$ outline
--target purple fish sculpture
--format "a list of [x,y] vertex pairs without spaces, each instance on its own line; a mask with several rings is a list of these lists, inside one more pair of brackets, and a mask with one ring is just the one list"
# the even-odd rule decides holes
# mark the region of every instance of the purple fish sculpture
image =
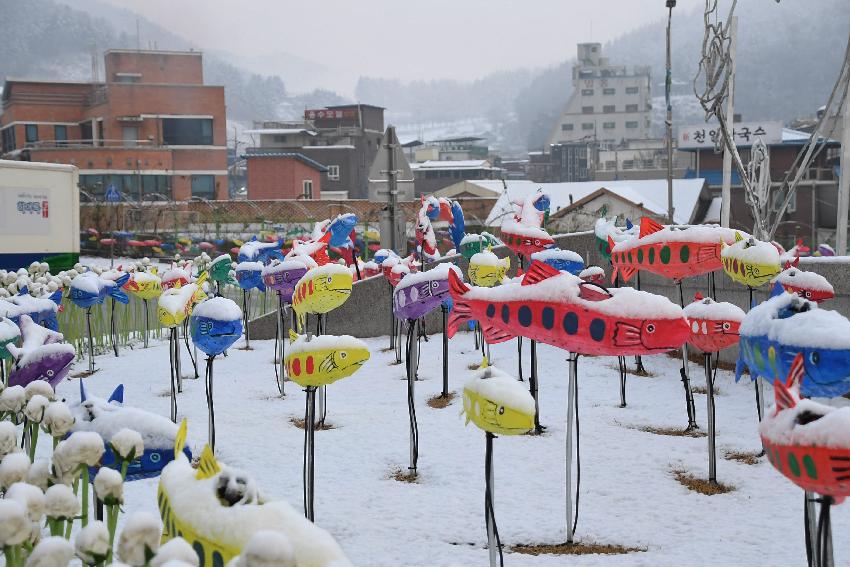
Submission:
[[24,386],[36,380],[46,380],[53,388],[65,378],[76,355],[75,349],[72,345],[60,342],[64,339],[62,334],[36,324],[27,314],[20,316],[20,327],[22,339],[22,343],[20,347],[10,344],[6,347],[15,360],[12,371],[9,377],[9,386],[18,385]]
[[299,280],[307,273],[308,268],[302,261],[295,259],[282,260],[274,260],[263,268],[262,273],[262,277],[266,287],[271,289],[277,292],[281,300],[285,303],[291,303],[295,287]]
[[442,263],[427,271],[411,273],[404,276],[394,290],[393,301],[393,309],[395,317],[402,320],[414,320],[420,318],[450,299],[448,279],[449,271],[453,270],[462,279],[462,273],[458,267],[448,263]]

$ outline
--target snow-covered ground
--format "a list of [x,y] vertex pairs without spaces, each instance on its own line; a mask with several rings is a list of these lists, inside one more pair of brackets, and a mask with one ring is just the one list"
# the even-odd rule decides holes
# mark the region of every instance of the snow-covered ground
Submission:
[[[763,457],[755,466],[723,459],[725,451],[759,451],[753,389],[749,380],[736,384],[729,372],[720,372],[717,380],[718,478],[737,489],[726,495],[704,496],[679,485],[672,471],[679,469],[707,477],[706,439],[655,435],[637,429],[644,426],[683,427],[686,423],[683,390],[677,374],[680,362],[662,355],[643,359],[654,377],[628,377],[628,407],[620,410],[616,358],[580,358],[579,363],[579,412],[581,435],[581,493],[577,540],[587,542],[611,543],[646,548],[646,552],[609,556],[534,556],[506,553],[507,566],[611,565],[805,565],[801,491],[773,469]],[[422,343],[421,380],[415,389],[420,438],[420,479],[412,485],[391,479],[392,471],[408,467],[408,423],[404,365],[396,365],[386,337],[367,340],[373,357],[358,373],[329,387],[328,418],[335,428],[316,432],[316,523],[332,532],[356,566],[422,566],[487,565],[484,513],[484,433],[470,425],[464,428],[460,396],[446,409],[431,409],[425,401],[441,391],[440,334]],[[300,509],[304,432],[289,421],[304,416],[304,393],[290,382],[285,399],[280,398],[275,384],[272,341],[253,341],[251,352],[235,348],[215,362],[216,451],[220,460],[251,472],[268,499],[284,498]],[[564,456],[567,379],[566,352],[546,346],[539,346],[541,422],[548,428],[543,436],[501,437],[495,440],[495,512],[503,544],[564,542],[565,538]],[[90,394],[107,397],[118,382],[126,385],[125,403],[169,415],[169,374],[167,342],[96,359],[99,371],[85,381]],[[192,449],[199,452],[207,436],[207,413],[202,380],[187,380],[178,400],[179,417],[189,417],[189,438]],[[458,334],[450,345],[450,387],[458,394],[470,374],[469,365],[481,362],[470,334]],[[126,508],[156,512],[156,479],[134,482],[127,488]],[[850,520],[846,505],[833,508],[836,564],[850,561],[850,541],[841,536]],[[516,373],[516,342],[492,346],[494,365]],[[70,379],[59,386],[59,393],[71,402],[77,400],[78,382]],[[706,429],[705,395],[696,394],[698,422]],[[693,385],[704,385],[702,369],[691,365]],[[183,350],[183,372],[190,364]]]

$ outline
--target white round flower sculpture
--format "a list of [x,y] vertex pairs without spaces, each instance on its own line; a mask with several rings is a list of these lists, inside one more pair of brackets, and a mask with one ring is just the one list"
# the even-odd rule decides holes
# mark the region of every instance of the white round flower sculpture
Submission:
[[63,484],[55,484],[47,489],[45,493],[45,514],[48,519],[62,521],[70,520],[76,517],[80,512],[80,503],[70,487]]
[[105,524],[100,521],[92,521],[77,534],[75,542],[75,549],[77,557],[86,565],[94,565],[101,564],[106,558],[110,549],[109,540],[109,533]]
[[25,482],[17,482],[10,486],[6,492],[5,498],[19,502],[26,508],[28,516],[31,522],[36,523],[40,522],[45,513],[45,495],[39,488]]
[[79,431],[70,435],[65,442],[69,457],[80,465],[84,464],[89,467],[93,467],[99,463],[103,455],[104,451],[103,439],[96,432]]
[[19,385],[11,386],[3,390],[0,394],[0,412],[11,413],[9,414],[15,415],[19,414],[23,409],[26,403],[26,396],[24,388]]
[[147,564],[156,553],[160,545],[162,533],[162,523],[158,517],[146,512],[136,512],[127,519],[121,534],[118,545],[118,557],[124,562],[135,567],[141,567]]
[[31,531],[31,523],[28,518],[26,508],[19,502],[9,499],[2,499],[0,502],[0,547],[5,548],[19,545],[29,538]]
[[42,395],[50,401],[55,400],[55,392],[48,382],[44,380],[35,380],[25,385],[25,395],[27,400],[31,400],[34,395]]
[[50,463],[47,459],[41,458],[35,461],[30,467],[25,479],[27,483],[37,487],[44,492],[48,489],[50,470]]
[[24,481],[30,468],[30,461],[28,456],[23,453],[10,453],[4,457],[0,464],[0,487],[4,490],[8,489],[14,483]]
[[197,554],[190,544],[184,539],[179,536],[168,541],[161,546],[156,555],[150,562],[151,567],[164,567],[169,564],[175,562],[180,562],[193,567],[199,567],[199,559]]
[[231,562],[236,564],[236,567],[296,567],[294,551],[291,543],[286,535],[282,532],[270,530],[263,530],[255,533],[243,549],[238,559]]
[[94,490],[97,497],[106,505],[114,505],[123,503],[123,480],[119,472],[104,466],[97,473],[94,480]]
[[63,438],[71,429],[74,424],[74,418],[68,405],[61,401],[55,401],[50,404],[45,411],[42,421],[42,426],[53,438]]
[[144,451],[144,444],[142,436],[136,431],[130,429],[124,428],[115,433],[110,440],[110,444],[117,458],[122,461],[127,462],[140,458]]
[[25,567],[66,567],[71,560],[74,554],[74,548],[65,538],[57,536],[53,536],[42,539],[35,547],[25,563]]
[[17,435],[15,425],[7,421],[0,421],[0,459],[1,459],[10,453],[17,452],[19,449],[17,445]]
[[48,398],[40,394],[35,394],[30,398],[25,407],[24,412],[25,417],[32,423],[41,423],[43,419],[46,409],[49,406],[50,402]]

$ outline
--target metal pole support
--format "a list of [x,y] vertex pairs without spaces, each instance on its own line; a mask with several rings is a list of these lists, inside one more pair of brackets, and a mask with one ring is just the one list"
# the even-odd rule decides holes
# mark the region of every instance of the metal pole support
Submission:
[[567,543],[572,543],[574,535],[573,527],[574,523],[572,468],[573,456],[573,432],[575,421],[576,402],[577,392],[577,371],[578,353],[571,353],[568,360],[569,366],[569,376],[566,433],[566,476],[565,483],[566,505],[566,521]]
[[704,360],[707,394],[708,450],[709,476],[709,482],[717,484],[716,467],[716,444],[715,421],[715,411],[714,384],[711,365],[712,354],[708,353],[704,353]]

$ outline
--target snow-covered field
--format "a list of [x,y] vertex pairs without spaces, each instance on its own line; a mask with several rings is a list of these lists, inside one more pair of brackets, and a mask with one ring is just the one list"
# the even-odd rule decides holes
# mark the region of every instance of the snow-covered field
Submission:
[[[530,556],[506,552],[505,564],[514,566],[599,565],[805,565],[801,492],[761,458],[755,466],[723,459],[725,451],[759,451],[753,388],[748,379],[736,385],[730,373],[720,372],[717,379],[718,479],[735,487],[730,494],[706,496],[688,490],[675,480],[673,470],[683,470],[707,478],[706,439],[657,435],[638,430],[642,426],[683,427],[686,423],[683,390],[677,374],[680,361],[661,355],[643,359],[653,377],[628,377],[628,407],[620,409],[616,358],[580,358],[579,363],[579,412],[581,436],[581,492],[577,540],[646,548],[645,552],[608,556]],[[484,513],[484,433],[470,425],[464,428],[459,395],[447,409],[432,409],[425,402],[441,390],[441,336],[423,343],[416,404],[420,435],[419,480],[411,485],[391,479],[392,472],[408,467],[408,422],[404,365],[396,365],[386,337],[367,340],[373,357],[358,373],[329,387],[328,418],[335,428],[316,432],[316,523],[332,532],[356,566],[418,566],[487,565]],[[268,499],[282,498],[301,508],[303,431],[291,423],[291,418],[303,418],[305,394],[289,382],[285,399],[280,398],[275,384],[272,341],[251,341],[251,352],[235,348],[215,362],[216,452],[221,461],[251,472]],[[548,428],[543,436],[502,437],[495,440],[495,510],[502,541],[508,547],[520,543],[556,543],[565,541],[564,457],[567,384],[566,352],[546,346],[539,346],[541,421]],[[167,342],[96,359],[98,372],[85,380],[89,393],[106,397],[119,382],[126,386],[125,403],[169,415],[169,370]],[[186,380],[178,401],[179,417],[188,417],[190,446],[198,452],[207,438],[207,416],[203,380]],[[450,344],[450,387],[459,394],[470,372],[467,366],[481,362],[470,334],[459,334]],[[156,479],[130,483],[124,507],[156,512]],[[850,561],[850,542],[841,536],[850,520],[846,505],[833,508],[836,565]],[[516,342],[492,346],[493,364],[508,372],[516,373]],[[70,379],[59,386],[59,395],[76,402],[79,383]],[[705,395],[696,394],[698,422],[706,429]],[[704,386],[703,369],[691,364],[692,384]],[[183,371],[188,372],[189,361],[183,348]],[[528,371],[528,346],[526,342],[524,370]]]

